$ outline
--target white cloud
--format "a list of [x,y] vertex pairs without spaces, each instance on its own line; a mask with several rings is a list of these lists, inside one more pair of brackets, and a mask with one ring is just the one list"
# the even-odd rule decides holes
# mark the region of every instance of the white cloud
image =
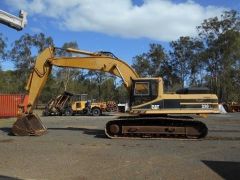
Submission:
[[54,18],[59,24],[61,28],[73,31],[90,31],[99,32],[111,35],[134,38],[145,37],[156,40],[167,41],[174,40],[181,36],[192,36],[196,35],[196,26],[200,25],[203,20],[211,17],[218,16],[226,9],[222,7],[209,6],[204,7],[192,1],[188,1],[181,3],[175,3],[170,0],[145,0],[141,6],[134,5],[131,0],[61,0],[55,1],[43,0],[6,0],[6,3],[17,9],[24,9],[32,16],[37,14],[43,16]]

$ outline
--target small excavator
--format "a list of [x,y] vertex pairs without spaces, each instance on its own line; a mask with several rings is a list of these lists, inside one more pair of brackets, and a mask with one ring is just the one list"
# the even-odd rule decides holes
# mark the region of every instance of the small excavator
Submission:
[[180,90],[175,93],[164,93],[163,83],[163,79],[159,77],[142,78],[136,73],[132,67],[109,52],[91,52],[69,48],[61,50],[76,54],[72,57],[57,57],[55,51],[61,48],[49,47],[39,54],[36,60],[35,65],[29,78],[26,89],[29,93],[28,104],[27,108],[21,107],[21,112],[17,120],[13,125],[12,130],[12,134],[21,136],[28,135],[34,136],[41,135],[47,132],[47,128],[43,124],[39,118],[32,112],[37,98],[40,94],[51,72],[53,66],[68,68],[68,67],[85,69],[110,73],[121,78],[130,95],[129,103],[131,116],[124,116],[111,121],[107,122],[105,129],[105,134],[110,138],[167,138],[196,139],[203,138],[207,135],[208,129],[203,122],[195,120],[185,114],[201,114],[203,115],[215,113],[219,113],[218,106],[218,99],[215,94],[211,94],[205,89],[184,89]]

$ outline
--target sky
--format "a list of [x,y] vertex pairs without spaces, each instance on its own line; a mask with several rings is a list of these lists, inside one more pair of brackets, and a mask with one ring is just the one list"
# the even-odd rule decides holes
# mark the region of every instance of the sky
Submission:
[[[176,40],[181,36],[196,36],[197,32],[195,27],[201,24],[203,20],[211,17],[220,16],[223,11],[234,9],[239,11],[240,7],[240,0],[66,0],[59,0],[55,1],[43,0],[0,0],[0,9],[18,16],[19,10],[22,9],[28,13],[27,19],[28,21],[27,26],[21,31],[17,31],[4,25],[0,24],[0,31],[8,40],[8,48],[11,48],[11,44],[25,33],[33,34],[43,32],[46,36],[50,36],[54,39],[55,46],[60,47],[66,42],[76,41],[81,49],[91,51],[109,51],[115,54],[116,56],[132,65],[132,58],[137,55],[141,54],[148,51],[150,43],[160,43],[167,51],[169,48],[169,42]],[[1,62],[2,69],[14,69],[13,63],[8,62]]]

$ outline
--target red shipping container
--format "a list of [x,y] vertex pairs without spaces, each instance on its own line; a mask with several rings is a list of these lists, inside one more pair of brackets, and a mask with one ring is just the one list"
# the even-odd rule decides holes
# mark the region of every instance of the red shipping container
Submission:
[[[25,95],[21,94],[0,94],[0,117],[16,117],[18,112],[18,105],[24,103],[24,107],[25,105],[24,99]],[[27,99],[26,97],[25,100]]]

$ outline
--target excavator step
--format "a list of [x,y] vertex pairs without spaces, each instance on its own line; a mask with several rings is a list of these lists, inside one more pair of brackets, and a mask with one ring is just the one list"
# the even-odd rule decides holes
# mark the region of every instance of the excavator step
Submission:
[[187,119],[163,117],[138,117],[140,118],[132,117],[134,118],[128,117],[130,118],[116,119],[118,120],[109,121],[106,125],[105,131],[106,135],[110,138],[169,138],[192,139],[198,139],[203,138],[207,135],[208,129],[205,124],[199,121]]

